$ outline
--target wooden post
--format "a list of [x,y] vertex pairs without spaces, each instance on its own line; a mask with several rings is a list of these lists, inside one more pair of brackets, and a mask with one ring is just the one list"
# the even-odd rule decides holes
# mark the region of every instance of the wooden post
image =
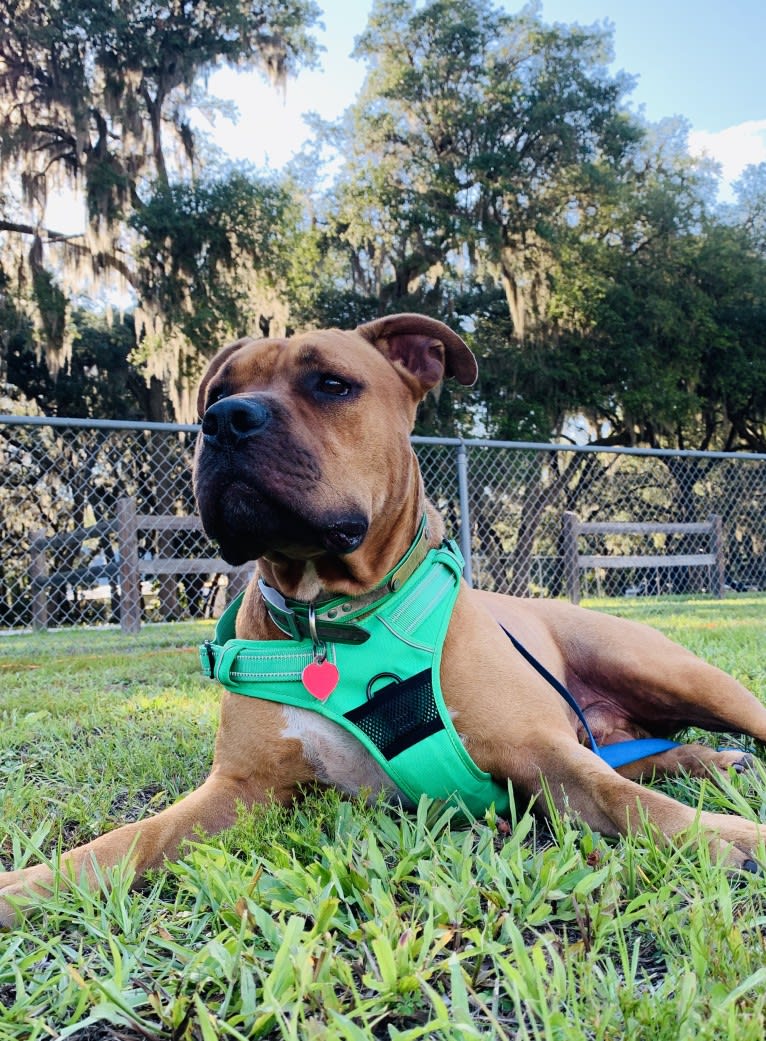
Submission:
[[141,617],[141,598],[135,499],[131,497],[119,499],[117,503],[117,537],[119,556],[119,572],[121,592],[120,599],[120,624],[123,632],[134,634],[140,631]]
[[723,598],[725,594],[725,561],[724,557],[725,551],[723,535],[722,517],[718,514],[711,514],[708,519],[711,526],[711,551],[715,558],[712,587],[713,591],[718,598]]
[[565,511],[562,518],[563,536],[564,564],[568,596],[573,604],[578,604],[580,599],[580,584],[578,550],[577,543],[579,520],[575,512]]
[[47,629],[48,620],[47,609],[47,584],[48,572],[46,552],[47,540],[45,532],[40,529],[32,533],[30,545],[30,564],[29,573],[31,586],[32,626],[35,631]]

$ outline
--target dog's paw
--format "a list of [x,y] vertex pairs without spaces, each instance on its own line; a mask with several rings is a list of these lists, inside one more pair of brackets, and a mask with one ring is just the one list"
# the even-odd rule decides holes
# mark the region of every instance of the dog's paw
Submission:
[[728,877],[732,883],[746,885],[753,876],[764,876],[764,865],[756,860],[750,852],[728,849],[722,855],[722,861],[725,865]]
[[736,773],[741,774],[753,769],[756,761],[755,757],[751,754],[740,749],[721,749],[716,754],[716,758],[713,765],[722,770],[733,769]]
[[735,815],[703,811],[698,819],[708,833],[709,848],[712,860],[726,869],[732,879],[738,878],[744,882],[751,875],[763,875],[766,864],[763,853],[766,840],[766,825],[754,822]]
[[0,876],[0,929],[7,929],[19,924],[24,915],[24,904],[28,904],[30,897],[24,894],[23,888],[16,885],[4,886],[3,876]]
[[665,768],[665,773],[683,772],[691,776],[701,778],[708,777],[714,780],[732,770],[738,774],[742,774],[753,768],[756,759],[749,753],[741,749],[731,748],[717,750],[699,744],[681,745],[666,755],[670,761]]
[[0,873],[0,928],[9,928],[17,924],[24,916],[27,910],[34,906],[37,897],[50,892],[54,874],[45,865],[37,865],[32,867],[7,873]]

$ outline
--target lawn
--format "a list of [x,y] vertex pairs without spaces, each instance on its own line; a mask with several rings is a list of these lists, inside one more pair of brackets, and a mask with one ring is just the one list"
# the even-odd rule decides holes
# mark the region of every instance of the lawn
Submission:
[[[109,895],[67,890],[53,895],[21,927],[0,935],[0,1040],[49,1038],[200,1041],[222,1038],[367,1039],[371,1038],[668,1039],[763,1041],[766,998],[766,878],[729,876],[689,843],[674,849],[659,847],[648,833],[611,842],[566,818],[544,827],[523,806],[510,823],[488,817],[467,825],[426,801],[411,815],[312,793],[295,810],[258,809],[223,836],[197,843],[183,862],[157,873],[142,894],[130,893],[127,872],[114,871]],[[0,637],[0,855],[5,866],[20,866],[164,807],[204,779],[210,760],[218,702],[217,686],[198,675],[196,645],[210,633],[208,622],[146,627],[137,638],[110,631],[74,631]],[[729,671],[766,700],[766,600],[743,595],[725,600],[592,602],[592,606],[650,623]],[[720,786],[683,779],[663,787],[688,803],[766,819],[766,770],[759,763],[750,775],[724,777]]]

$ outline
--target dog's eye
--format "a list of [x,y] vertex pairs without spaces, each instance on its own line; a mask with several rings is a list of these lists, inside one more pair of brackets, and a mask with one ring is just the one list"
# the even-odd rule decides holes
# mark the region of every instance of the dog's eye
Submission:
[[320,374],[317,381],[317,389],[323,394],[335,397],[344,397],[349,395],[352,389],[352,385],[340,377],[330,374]]

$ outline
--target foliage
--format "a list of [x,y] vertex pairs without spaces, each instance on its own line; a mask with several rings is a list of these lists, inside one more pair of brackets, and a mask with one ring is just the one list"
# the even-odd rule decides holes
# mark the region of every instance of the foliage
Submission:
[[11,385],[24,389],[25,396],[35,401],[42,414],[75,418],[142,418],[146,413],[149,390],[141,373],[130,363],[129,358],[135,346],[135,332],[131,316],[111,318],[91,311],[79,310],[72,315],[73,331],[72,355],[68,367],[54,378],[48,367],[35,351],[34,338],[30,333],[15,336],[6,350],[6,378]]
[[493,276],[503,288],[516,334],[522,340],[529,324],[542,315],[554,242],[578,207],[585,207],[598,178],[597,164],[618,162],[638,132],[616,107],[626,84],[608,77],[604,68],[606,40],[603,31],[542,25],[534,8],[509,16],[485,0],[435,0],[422,6],[399,0],[375,5],[367,29],[358,42],[357,52],[371,67],[360,101],[350,110],[345,129],[343,153],[350,157],[342,181],[339,215],[344,237],[357,251],[360,266],[386,308],[405,299],[425,276],[443,278],[446,263],[457,269],[468,262]]
[[[425,800],[416,813],[341,801],[333,793],[310,793],[300,807],[243,812],[236,827],[213,840],[200,837],[181,862],[157,873],[142,893],[128,893],[129,870],[116,869],[110,895],[61,887],[0,944],[0,1029],[8,1040],[107,1034],[185,1041],[217,1037],[437,1038],[602,1039],[642,1036],[665,1039],[761,1041],[764,1009],[761,922],[766,894],[762,877],[732,878],[684,839],[670,849],[648,833],[610,842],[571,819],[554,816],[550,831],[521,806],[510,823],[488,816],[467,825]],[[102,631],[12,637],[4,642],[2,667],[15,677],[3,705],[0,764],[4,834],[0,848],[5,865],[31,862],[101,832],[107,825],[154,813],[203,780],[211,753],[218,691],[198,674],[195,645],[207,635],[206,624],[146,627],[138,638]],[[739,676],[765,697],[763,602],[749,599],[664,605],[625,601],[621,613],[648,621]],[[718,786],[682,779],[663,786],[689,804],[761,819],[766,795],[766,774],[760,761],[750,775],[724,777]]]
[[259,0],[242,4],[224,0],[208,0],[204,3],[138,4],[118,0],[112,5],[83,0],[67,3],[5,0],[0,8],[3,72],[0,78],[2,156],[22,165],[24,189],[29,202],[44,201],[53,172],[84,181],[91,221],[102,220],[110,231],[138,202],[143,179],[169,181],[165,133],[172,130],[189,160],[194,157],[194,141],[187,114],[201,77],[223,64],[262,68],[275,81],[281,81],[314,52],[306,30],[318,13],[310,0]]
[[[154,198],[155,211],[175,181],[197,166],[197,143],[188,118],[192,105],[215,105],[201,86],[208,73],[223,64],[258,69],[280,84],[314,55],[314,44],[307,32],[319,13],[311,0],[254,0],[245,4],[228,0],[170,4],[117,2],[109,5],[82,0],[71,3],[6,0],[0,4],[0,169],[9,184],[17,176],[29,216],[6,200],[7,219],[0,220],[7,247],[19,255],[18,238],[29,239],[28,265],[19,267],[18,293],[39,321],[39,341],[54,376],[68,364],[72,348],[66,313],[70,289],[81,284],[84,264],[102,285],[106,271],[117,275],[125,287],[141,288],[148,275],[134,265],[126,222]],[[84,236],[64,236],[45,227],[45,207],[51,191],[64,185],[79,188],[87,202],[87,228]],[[159,361],[148,375],[171,376]],[[177,407],[182,404],[170,385],[169,397]],[[163,249],[155,239],[152,250]]]
[[705,178],[678,157],[669,165],[649,155],[637,181],[623,185],[590,228],[560,249],[558,268],[551,280],[548,330],[518,342],[498,288],[478,298],[472,342],[482,360],[475,396],[477,415],[484,429],[496,436],[540,440],[573,436],[577,417],[593,442],[604,444],[637,444],[652,447],[762,451],[764,444],[763,376],[766,353],[763,318],[766,301],[766,266],[745,229],[705,214]]
[[766,255],[766,162],[748,166],[734,187],[737,198],[730,215],[733,223],[741,225],[746,231],[751,242],[762,256]]
[[[500,438],[546,440],[572,436],[575,423],[598,443],[758,450],[763,442],[759,383],[766,343],[762,334],[764,260],[753,247],[758,210],[758,179],[742,179],[750,240],[712,214],[713,181],[707,165],[688,158],[685,125],[677,120],[647,127],[624,109],[630,80],[606,73],[611,39],[603,27],[546,26],[533,6],[512,16],[485,0],[434,0],[423,5],[400,0],[376,3],[356,50],[370,70],[361,95],[337,128],[323,128],[345,160],[324,214],[327,238],[360,299],[378,299],[381,311],[417,309],[463,326],[481,361],[479,385],[453,399],[451,387],[439,404],[427,402],[417,432],[476,433]],[[739,394],[726,376],[738,372]],[[736,358],[750,359],[745,374]]]
[[[377,0],[355,53],[368,67],[363,90],[335,127],[314,119],[315,145],[279,180],[215,162],[188,130],[189,107],[214,104],[200,87],[206,73],[223,62],[270,71],[279,79],[315,58],[309,31],[317,13],[310,0],[174,5],[99,5],[82,0],[72,5],[28,3],[25,18],[11,19],[15,4],[0,4],[7,32],[0,42],[0,154],[5,164],[0,197],[5,301],[13,300],[2,342],[43,361],[53,377],[79,365],[72,352],[80,332],[69,280],[90,264],[94,292],[103,293],[107,268],[127,280],[136,296],[136,343],[127,363],[144,376],[146,394],[131,393],[151,419],[192,418],[193,385],[207,357],[228,339],[246,332],[280,334],[313,325],[351,327],[380,313],[413,309],[443,319],[464,333],[481,359],[480,382],[471,391],[447,386],[421,409],[416,432],[690,448],[763,451],[766,446],[766,271],[764,166],[743,173],[734,206],[717,207],[710,164],[689,158],[683,120],[647,125],[628,109],[631,77],[610,74],[611,30],[606,26],[547,25],[534,3],[513,14],[491,0]],[[40,223],[46,194],[62,177],[79,183],[90,199],[89,236],[66,240]],[[45,409],[53,396],[39,367],[21,371]],[[10,175],[18,171],[35,219],[22,224]]]
[[284,299],[290,252],[297,234],[298,219],[289,186],[231,169],[215,179],[159,186],[146,205],[132,217],[131,226],[139,233],[139,286],[141,305],[136,315],[140,328],[140,345],[133,357],[159,376],[172,374],[171,394],[180,414],[190,419],[194,416],[196,388],[204,364],[224,344],[251,332],[285,331],[288,314]]
[[605,362],[595,416],[599,416],[624,443],[641,443],[653,447],[764,450],[764,366],[766,362],[766,339],[763,334],[763,318],[766,305],[766,266],[752,251],[742,230],[708,222],[694,234],[675,234],[662,240],[656,239],[631,255],[606,258],[607,265],[614,264],[600,302],[596,305],[591,343],[599,347]]

